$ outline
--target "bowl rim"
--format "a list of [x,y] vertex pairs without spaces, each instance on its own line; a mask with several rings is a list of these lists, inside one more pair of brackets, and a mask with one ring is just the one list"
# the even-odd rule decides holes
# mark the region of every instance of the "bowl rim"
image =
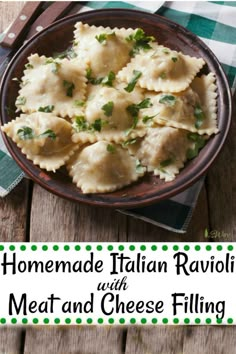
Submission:
[[[211,153],[206,164],[194,174],[190,176],[185,176],[181,184],[176,185],[169,190],[164,191],[161,195],[157,195],[158,191],[146,197],[128,200],[121,198],[118,202],[108,201],[104,201],[104,197],[100,198],[96,198],[99,194],[93,194],[96,200],[84,197],[86,194],[80,193],[74,197],[57,190],[50,186],[42,176],[48,171],[42,170],[42,174],[36,175],[23,164],[26,156],[16,149],[16,144],[1,131],[4,142],[13,158],[20,167],[31,179],[50,192],[68,200],[85,203],[91,205],[115,208],[136,208],[145,206],[156,203],[162,200],[170,198],[180,193],[198,181],[205,174],[221,151],[225,143],[230,128],[232,117],[232,96],[227,77],[218,59],[208,46],[196,35],[184,27],[165,17],[156,14],[134,9],[129,9],[114,8],[110,9],[100,9],[74,14],[63,18],[46,27],[27,41],[13,56],[2,77],[0,88],[0,103],[4,102],[5,93],[7,79],[15,62],[24,52],[24,51],[40,37],[45,35],[49,30],[53,30],[67,22],[75,22],[79,21],[86,22],[86,18],[90,18],[98,13],[106,15],[115,15],[122,18],[122,15],[136,15],[148,17],[150,20],[154,21],[159,19],[160,22],[181,31],[181,33],[197,42],[197,46],[206,51],[211,58],[212,63],[217,66],[218,72],[224,84],[224,89],[228,102],[227,108],[228,110],[227,122],[226,122],[222,137],[219,143]],[[1,125],[5,124],[4,118],[5,114],[5,107],[1,103],[0,114]],[[156,21],[156,25],[158,26],[158,21]]]

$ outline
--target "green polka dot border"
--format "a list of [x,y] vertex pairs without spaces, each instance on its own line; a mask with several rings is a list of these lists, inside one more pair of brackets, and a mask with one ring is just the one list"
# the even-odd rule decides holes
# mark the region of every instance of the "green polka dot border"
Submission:
[[19,324],[22,325],[60,325],[58,324],[67,325],[119,325],[155,325],[159,324],[166,325],[198,325],[202,324],[209,325],[235,325],[235,319],[231,317],[225,319],[215,318],[214,319],[210,318],[183,318],[174,317],[172,318],[144,318],[134,318],[136,317],[126,318],[123,317],[119,318],[101,318],[103,317],[95,318],[64,318],[42,318],[40,319],[36,317],[30,319],[26,317],[20,318],[6,318],[2,317],[4,318],[0,318],[0,325],[6,325],[10,324],[15,325]]
[[[187,252],[191,250],[194,250],[198,252],[203,250],[210,251],[214,250],[219,251],[226,250],[230,252],[234,251],[235,247],[232,245],[227,245],[217,244],[213,242],[205,244],[198,245],[198,244],[193,245],[185,244],[181,246],[180,244],[162,244],[160,247],[159,243],[157,244],[128,244],[129,245],[120,244],[116,245],[112,244],[108,244],[105,246],[101,244],[85,244],[83,247],[83,242],[80,244],[71,245],[67,244],[55,244],[51,246],[53,251],[63,250],[67,252],[72,250],[79,251],[83,248],[84,250],[88,251],[92,251],[96,249],[96,251],[104,251],[105,249],[110,252],[117,250],[121,252],[124,251],[134,251],[138,252],[153,251],[161,250],[164,252],[171,250],[178,253],[181,249]],[[4,251],[7,247],[10,251],[14,251],[18,248],[21,252],[28,250],[35,251],[39,250],[46,251],[51,250],[47,244],[39,245],[28,243],[26,244],[20,244],[17,247],[15,244],[11,244],[8,246],[0,245],[0,251]]]

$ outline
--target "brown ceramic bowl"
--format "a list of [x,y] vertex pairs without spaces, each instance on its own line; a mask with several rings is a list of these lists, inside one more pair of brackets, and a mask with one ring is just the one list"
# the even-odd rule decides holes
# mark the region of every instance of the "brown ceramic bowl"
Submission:
[[49,191],[65,198],[78,202],[82,202],[95,205],[122,208],[136,207],[151,204],[170,197],[182,191],[195,182],[206,172],[220,151],[225,141],[229,129],[231,116],[231,96],[227,80],[222,68],[215,56],[199,38],[184,28],[163,17],[139,11],[116,9],[108,9],[106,10],[97,10],[67,17],[50,26],[35,36],[25,45],[20,49],[11,62],[3,78],[0,97],[1,105],[1,119],[2,125],[15,117],[7,115],[7,107],[15,108],[14,104],[19,86],[11,80],[15,77],[20,78],[29,55],[36,52],[42,55],[50,56],[54,53],[64,51],[69,45],[73,38],[73,27],[78,20],[91,25],[117,27],[135,28],[140,27],[149,35],[155,36],[159,43],[178,51],[191,56],[202,57],[207,64],[204,68],[203,73],[214,72],[217,78],[218,96],[218,124],[220,131],[217,135],[212,137],[200,153],[198,157],[188,163],[174,181],[166,183],[150,174],[133,184],[116,192],[105,194],[83,194],[73,183],[63,167],[55,173],[47,172],[36,166],[24,156],[13,141],[4,136],[5,143],[13,157],[22,169],[36,182]]

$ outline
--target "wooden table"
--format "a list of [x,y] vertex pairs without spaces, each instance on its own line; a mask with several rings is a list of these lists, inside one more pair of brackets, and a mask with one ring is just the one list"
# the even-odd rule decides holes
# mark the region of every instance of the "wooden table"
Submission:
[[[145,241],[155,242],[162,241],[206,241],[204,234],[205,228],[222,232],[229,234],[227,241],[236,241],[236,119],[235,115],[227,142],[221,154],[209,172],[190,225],[186,235],[180,235],[160,229],[147,223],[122,215],[113,210],[95,208],[63,200],[49,193],[38,186],[27,180],[23,180],[13,192],[5,198],[0,200],[0,217],[1,241],[35,241],[109,241],[130,241],[134,242]],[[0,353],[17,354],[27,353],[32,354],[46,353],[115,354],[125,353],[146,354],[168,354],[172,353],[199,354],[218,354],[222,353],[231,354],[236,353],[236,337],[234,327],[218,326],[163,326],[141,327],[137,326],[123,327],[78,327],[62,328],[50,326],[33,328],[0,328]],[[23,5],[23,2],[0,2],[0,30],[5,29],[16,16]],[[225,241],[224,237],[216,241]]]

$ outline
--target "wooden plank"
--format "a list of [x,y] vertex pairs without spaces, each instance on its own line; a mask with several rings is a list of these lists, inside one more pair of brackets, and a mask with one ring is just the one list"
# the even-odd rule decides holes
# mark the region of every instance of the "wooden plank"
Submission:
[[[137,326],[133,326],[129,328],[128,333],[125,351],[125,353],[130,354],[170,354],[183,353],[183,344],[184,329],[183,327],[165,326],[159,326],[155,327],[153,326],[149,326],[142,328]],[[184,353],[192,353],[192,350]]]
[[220,327],[214,326],[210,327],[204,326],[196,326],[194,327],[187,327],[185,331],[186,334],[183,349],[183,353],[200,354],[198,353],[211,354],[236,354],[236,346],[235,327],[231,327],[221,326]]
[[[126,217],[113,210],[96,208],[73,203],[62,199],[50,194],[39,186],[35,185],[33,193],[31,215],[30,242],[43,241],[63,241],[67,242],[80,241],[113,241],[124,240],[126,237]],[[32,328],[27,330],[26,335],[24,353],[30,353],[39,354],[48,352],[53,353],[74,353],[89,354],[93,353],[114,354],[121,354],[123,351],[123,343],[127,332],[121,327],[109,327],[83,326],[85,327],[57,328]]]

